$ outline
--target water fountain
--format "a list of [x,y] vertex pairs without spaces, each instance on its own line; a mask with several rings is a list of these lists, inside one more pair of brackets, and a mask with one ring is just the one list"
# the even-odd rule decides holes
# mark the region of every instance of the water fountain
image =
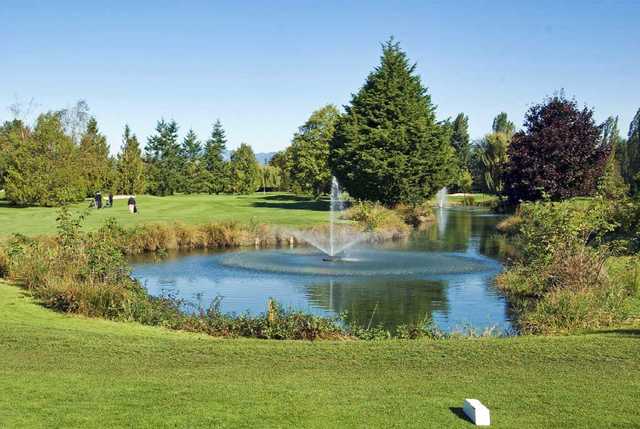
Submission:
[[341,189],[336,178],[332,176],[332,181],[330,197],[329,223],[328,228],[318,228],[309,230],[297,231],[291,232],[296,238],[313,246],[325,254],[324,260],[333,262],[348,261],[345,254],[348,249],[368,238],[368,234],[364,233],[353,226],[340,222],[340,216],[345,207]]
[[438,230],[438,237],[443,238],[446,231],[447,222],[448,218],[448,212],[446,209],[448,205],[448,191],[445,186],[436,193],[436,204],[438,208],[437,214]]
[[438,208],[443,209],[447,207],[448,203],[448,191],[446,187],[441,188],[436,194],[436,203]]

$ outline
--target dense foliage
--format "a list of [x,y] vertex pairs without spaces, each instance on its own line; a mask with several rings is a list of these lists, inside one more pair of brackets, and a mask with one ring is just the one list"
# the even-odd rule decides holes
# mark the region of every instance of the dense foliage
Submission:
[[232,153],[230,161],[230,188],[233,193],[238,193],[245,194],[253,192],[257,189],[260,184],[259,170],[259,166],[254,153],[249,145],[243,143],[237,150]]
[[229,187],[228,166],[224,159],[224,153],[226,149],[226,145],[227,141],[225,132],[219,119],[214,124],[211,136],[207,141],[204,150],[204,161],[210,176],[210,181],[209,192],[218,194],[226,191]]
[[636,274],[640,267],[636,259],[621,260],[612,256],[632,249],[630,243],[636,239],[624,226],[629,215],[637,212],[637,205],[620,202],[615,204],[603,199],[595,199],[589,202],[571,201],[552,203],[537,202],[522,205],[516,220],[508,227],[515,229],[514,241],[517,245],[519,256],[506,272],[498,277],[498,286],[510,297],[518,328],[525,333],[553,333],[605,327],[624,321],[628,316],[629,302],[640,294],[640,280]]
[[456,164],[455,153],[450,144],[448,130],[436,121],[435,110],[430,98],[415,71],[416,66],[411,64],[399,45],[391,40],[383,45],[381,64],[368,76],[364,85],[345,108],[346,112],[339,120],[331,143],[330,162],[332,170],[349,194],[359,199],[379,201],[387,206],[403,202],[417,204],[435,194],[438,190],[452,181]]
[[294,136],[291,146],[287,150],[287,169],[290,179],[290,185],[293,191],[312,194],[317,196],[330,191],[331,181],[331,172],[328,165],[329,155],[329,143],[333,137],[336,123],[339,117],[338,109],[332,105],[327,105],[314,112]]
[[82,174],[77,174],[83,171],[78,151],[71,138],[65,134],[59,113],[51,112],[39,116],[33,130],[18,121],[5,124],[3,134],[7,146],[10,146],[5,186],[7,200],[19,205],[33,205],[52,206],[81,200],[85,196],[86,186]]
[[117,190],[128,195],[142,193],[145,189],[146,184],[145,179],[145,169],[142,157],[140,146],[136,136],[131,131],[127,124],[124,129],[122,149],[118,156],[116,164],[117,168],[116,176]]
[[505,177],[505,192],[511,202],[538,200],[547,197],[553,200],[559,200],[582,195],[591,195],[595,192],[598,179],[601,175],[611,148],[600,145],[601,129],[594,122],[592,109],[587,108],[579,109],[575,100],[567,100],[562,95],[549,98],[543,103],[530,108],[525,117],[524,130],[515,134],[508,151],[509,162]]

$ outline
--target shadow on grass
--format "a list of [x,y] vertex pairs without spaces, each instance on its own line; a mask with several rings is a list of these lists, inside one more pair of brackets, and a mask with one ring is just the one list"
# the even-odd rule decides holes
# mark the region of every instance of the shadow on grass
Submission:
[[474,424],[468,417],[464,412],[462,407],[450,407],[449,410],[455,415],[461,419],[471,424],[471,425],[475,426]]
[[329,211],[330,202],[326,200],[317,200],[310,197],[281,195],[265,196],[259,201],[252,203],[251,206],[258,208],[267,208],[288,209],[299,210],[322,211]]
[[632,338],[640,339],[640,328],[619,328],[617,329],[599,330],[587,333],[587,335],[600,334],[605,334],[618,336]]

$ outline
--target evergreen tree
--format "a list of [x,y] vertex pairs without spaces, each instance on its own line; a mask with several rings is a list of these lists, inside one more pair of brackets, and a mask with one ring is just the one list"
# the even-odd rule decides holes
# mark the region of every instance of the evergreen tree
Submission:
[[210,191],[217,194],[228,189],[227,177],[228,179],[228,166],[224,159],[224,153],[226,150],[226,136],[220,120],[217,120],[214,125],[210,139],[206,142],[205,151],[205,163],[207,171],[210,173]]
[[470,139],[468,129],[468,117],[464,113],[460,113],[456,117],[452,125],[452,130],[451,143],[457,155],[459,165],[462,170],[468,170],[470,167]]
[[202,155],[202,146],[197,136],[191,128],[183,140],[182,146],[182,150],[183,156],[187,161],[193,161],[199,159]]
[[353,96],[349,106],[345,106],[346,114],[339,119],[334,137],[331,143],[330,166],[349,194],[356,198],[379,201],[388,205],[404,202],[416,204],[430,197],[453,180],[456,164],[454,151],[450,144],[446,129],[437,123],[433,103],[415,72],[416,66],[410,64],[406,55],[392,39],[384,44],[380,65],[370,74],[361,90]]
[[182,143],[182,151],[184,159],[181,190],[185,193],[204,193],[208,192],[211,184],[211,176],[206,167],[202,146],[197,136],[193,130],[189,130]]
[[150,193],[157,195],[171,195],[179,189],[181,184],[182,175],[181,175],[184,162],[181,151],[181,147],[178,141],[178,127],[175,121],[167,122],[161,119],[157,124],[155,134],[148,138],[147,145],[145,149],[145,155],[148,166],[148,172],[149,178],[148,189]]
[[259,166],[252,148],[243,142],[238,149],[232,153],[230,163],[230,188],[233,193],[237,193],[246,194],[255,192],[259,185],[260,180],[259,175]]
[[145,189],[145,169],[140,147],[137,137],[131,131],[128,125],[125,125],[123,137],[123,144],[117,162],[117,187],[118,191],[130,195],[142,193]]
[[506,174],[506,192],[511,203],[515,204],[522,200],[537,200],[547,196],[554,201],[578,196],[592,195],[596,189],[597,182],[603,171],[610,148],[601,146],[601,128],[594,123],[592,110],[587,108],[579,109],[575,100],[567,100],[562,95],[558,95],[530,108],[525,117],[525,129],[515,134],[509,149],[509,163]]
[[91,196],[98,192],[108,190],[109,185],[113,182],[113,174],[112,165],[109,159],[109,148],[105,136],[99,132],[96,119],[92,116],[86,124],[86,128],[80,139],[79,150],[80,152],[81,170],[86,186],[86,195]]
[[635,196],[640,190],[640,109],[638,109],[630,125],[628,133],[628,138],[626,144],[626,164],[623,173],[625,181],[630,185],[631,191]]
[[515,132],[515,127],[514,123],[509,120],[506,112],[501,112],[495,117],[493,122],[492,129],[494,133],[498,133],[498,132],[506,134],[510,139]]
[[14,132],[15,146],[11,152],[6,181],[6,198],[14,204],[23,205],[30,205],[53,206],[82,200],[85,193],[85,186],[82,175],[77,173],[81,170],[78,150],[71,138],[65,134],[60,118],[59,112],[49,113],[38,116],[33,132],[24,132],[18,137]]
[[323,193],[329,192],[331,184],[331,172],[328,165],[329,155],[329,143],[333,137],[336,123],[340,115],[338,109],[332,105],[327,105],[313,113],[295,135],[289,150],[288,168],[293,188],[298,192],[311,193],[317,196]]

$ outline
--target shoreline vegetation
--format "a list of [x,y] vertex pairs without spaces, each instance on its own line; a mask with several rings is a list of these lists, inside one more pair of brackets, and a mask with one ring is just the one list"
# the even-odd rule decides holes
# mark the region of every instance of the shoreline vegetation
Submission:
[[[221,312],[216,300],[207,308],[200,308],[194,313],[183,311],[182,302],[168,297],[152,297],[131,275],[126,256],[147,252],[165,252],[169,250],[238,247],[292,246],[299,244],[290,230],[282,227],[234,222],[212,223],[203,225],[167,224],[153,223],[125,229],[109,218],[97,231],[84,231],[83,226],[87,212],[76,214],[66,206],[58,211],[57,235],[31,238],[23,235],[14,235],[0,249],[0,276],[22,286],[41,304],[56,311],[123,321],[134,321],[148,325],[224,337],[246,337],[270,339],[374,339],[397,338],[414,339],[423,337],[442,338],[450,336],[439,331],[430,320],[417,321],[411,325],[397,327],[393,333],[379,326],[362,327],[346,324],[344,316],[333,318],[321,317],[283,309],[277,302],[269,300],[265,313],[257,315],[228,315]],[[396,240],[406,237],[411,230],[406,220],[420,218],[420,222],[432,222],[428,207],[394,210],[370,203],[356,203],[344,213],[345,221],[369,233],[371,240]],[[468,335],[495,335],[490,331],[479,333],[469,330]]]

